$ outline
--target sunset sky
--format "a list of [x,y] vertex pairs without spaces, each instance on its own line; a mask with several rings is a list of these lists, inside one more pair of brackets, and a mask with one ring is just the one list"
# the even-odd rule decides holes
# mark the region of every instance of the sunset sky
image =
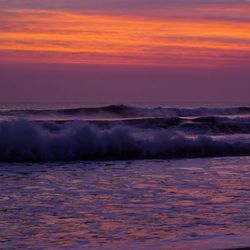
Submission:
[[248,102],[250,90],[250,1],[244,0],[108,0],[0,0],[0,102],[83,102],[94,103],[179,102]]

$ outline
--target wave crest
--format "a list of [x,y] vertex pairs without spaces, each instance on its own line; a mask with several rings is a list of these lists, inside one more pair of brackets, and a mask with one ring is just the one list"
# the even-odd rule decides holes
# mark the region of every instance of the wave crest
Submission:
[[74,116],[107,118],[114,117],[118,118],[141,117],[171,117],[178,116],[176,117],[195,116],[201,116],[224,115],[243,115],[250,114],[250,107],[234,107],[212,108],[207,107],[185,108],[158,107],[153,108],[141,107],[135,107],[123,105],[109,105],[109,106],[86,108],[78,107],[80,108],[56,109],[35,109],[13,110],[5,110],[0,111],[0,115],[5,116],[35,116],[39,115],[46,116]]

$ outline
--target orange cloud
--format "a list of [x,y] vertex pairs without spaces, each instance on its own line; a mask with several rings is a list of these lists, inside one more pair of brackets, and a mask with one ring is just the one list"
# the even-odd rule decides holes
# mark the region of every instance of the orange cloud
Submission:
[[222,21],[197,19],[193,20],[171,19],[164,18],[160,19],[151,18],[105,15],[85,14],[61,11],[29,10],[2,11],[0,30],[0,61],[39,62],[56,62],[67,63],[108,64],[147,65],[166,67],[171,66],[181,66],[188,67],[199,66],[210,67],[237,65],[245,64],[250,62],[250,23],[237,21]]

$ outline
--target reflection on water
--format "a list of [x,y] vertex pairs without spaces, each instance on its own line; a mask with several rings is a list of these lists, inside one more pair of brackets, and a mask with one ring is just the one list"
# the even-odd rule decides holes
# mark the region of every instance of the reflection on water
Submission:
[[250,157],[206,159],[161,161],[103,162],[39,165],[0,165],[0,249],[7,249],[19,248],[28,249],[83,249],[98,248],[113,249],[131,249],[136,248],[141,249],[160,248],[187,249],[191,246],[195,246],[200,249],[205,249],[244,246],[250,245]]

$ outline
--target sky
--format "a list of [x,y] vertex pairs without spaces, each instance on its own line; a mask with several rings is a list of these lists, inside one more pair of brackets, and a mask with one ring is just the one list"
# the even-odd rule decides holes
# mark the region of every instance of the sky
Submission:
[[95,103],[175,103],[187,102],[212,103],[249,102],[250,82],[250,1],[244,0],[104,0],[0,0],[0,102],[72,102]]

